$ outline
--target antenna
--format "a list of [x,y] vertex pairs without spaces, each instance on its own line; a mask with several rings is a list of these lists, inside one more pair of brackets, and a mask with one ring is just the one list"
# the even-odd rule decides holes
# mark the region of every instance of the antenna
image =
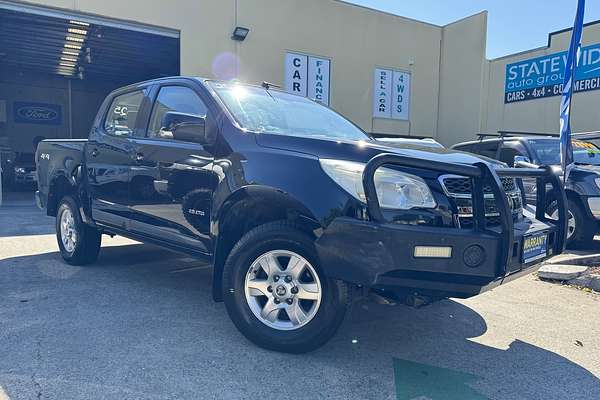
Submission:
[[265,81],[263,81],[261,85],[261,86],[267,90],[268,90],[272,87],[278,88],[282,88],[280,87],[282,86],[275,84]]

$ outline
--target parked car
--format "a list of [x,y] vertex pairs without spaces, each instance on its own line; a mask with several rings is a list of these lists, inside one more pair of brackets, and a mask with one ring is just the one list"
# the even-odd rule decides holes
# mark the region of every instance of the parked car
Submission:
[[[102,234],[117,234],[187,253],[213,263],[213,299],[223,302],[236,327],[253,342],[268,349],[297,353],[313,350],[325,343],[337,330],[353,297],[374,291],[406,300],[434,300],[450,296],[467,298],[532,271],[539,262],[563,251],[565,232],[564,192],[557,177],[547,169],[510,169],[493,160],[451,150],[398,146],[377,142],[339,114],[314,101],[262,86],[247,85],[194,78],[177,77],[154,80],[121,88],[110,94],[101,106],[87,140],[46,140],[40,143],[36,154],[39,190],[36,195],[39,206],[56,219],[57,242],[63,259],[72,264],[89,264],[97,258]],[[521,174],[538,177],[556,189],[561,218],[557,221],[527,214],[512,197],[516,192],[515,177]]]
[[[600,149],[593,143],[581,140],[573,140],[574,157],[576,165],[570,174],[566,184],[566,193],[568,201],[568,223],[567,246],[582,246],[588,244],[600,230]],[[494,158],[513,166],[516,160],[537,165],[551,165],[558,175],[562,173],[560,165],[560,139],[556,136],[539,134],[505,133],[498,137],[484,139],[468,142],[456,144],[452,148]],[[527,202],[533,204],[537,202],[537,194],[535,180],[530,178],[523,180]],[[556,200],[548,194],[544,208],[548,214],[556,216]]]
[[392,144],[397,144],[421,146],[429,147],[434,148],[444,148],[444,146],[432,138],[421,138],[399,137],[395,137],[391,136],[389,137],[377,137],[376,140],[380,142]]
[[35,156],[33,153],[17,153],[12,163],[13,174],[12,175],[12,183],[19,187],[29,186],[34,185],[37,177],[36,173]]

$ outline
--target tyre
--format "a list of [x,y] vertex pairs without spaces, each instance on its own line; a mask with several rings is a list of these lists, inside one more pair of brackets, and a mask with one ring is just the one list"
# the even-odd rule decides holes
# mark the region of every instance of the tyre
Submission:
[[[567,204],[568,210],[567,243],[567,247],[572,248],[584,246],[588,244],[593,240],[594,232],[589,223],[585,217],[585,210],[583,210],[577,202],[569,199]],[[547,213],[553,218],[558,218],[558,212],[556,203],[555,201],[550,204]]]
[[98,256],[101,244],[101,233],[97,230],[85,224],[82,220],[78,210],[77,202],[70,196],[65,196],[60,201],[57,213],[56,222],[56,235],[61,255],[66,262],[73,265],[83,265],[95,262]]
[[313,239],[287,221],[280,221],[259,226],[243,236],[230,253],[224,266],[223,277],[224,301],[230,318],[243,335],[256,344],[267,349],[290,353],[304,353],[320,347],[332,337],[342,322],[350,303],[348,287],[345,283],[327,278],[323,273],[314,246]]

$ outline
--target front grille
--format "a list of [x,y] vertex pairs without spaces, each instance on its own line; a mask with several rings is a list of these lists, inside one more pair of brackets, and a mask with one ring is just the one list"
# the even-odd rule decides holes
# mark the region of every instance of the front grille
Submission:
[[[452,177],[443,177],[442,183],[448,194],[456,196],[457,195],[466,195],[470,196],[472,191],[470,178],[450,176]],[[513,192],[517,190],[516,182],[514,178],[506,177],[500,177],[504,192]],[[492,194],[492,187],[488,184],[483,187],[484,194]]]
[[[465,177],[450,175],[443,175],[438,179],[447,194],[454,202],[458,211],[458,220],[461,227],[469,228],[473,227],[472,202],[471,196],[472,190],[471,179]],[[522,214],[523,205],[522,200],[521,193],[517,186],[515,178],[503,177],[500,179],[512,213],[513,219],[516,221]],[[491,185],[487,184],[483,186],[484,196],[484,202],[486,222],[487,226],[496,226],[500,224],[499,211],[493,193]]]

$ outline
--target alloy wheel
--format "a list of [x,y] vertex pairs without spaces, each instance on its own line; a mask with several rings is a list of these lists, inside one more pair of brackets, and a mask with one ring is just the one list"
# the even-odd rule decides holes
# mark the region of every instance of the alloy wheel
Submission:
[[321,303],[322,287],[316,270],[306,259],[296,253],[286,250],[274,250],[261,255],[252,263],[246,275],[245,282],[245,296],[249,307],[258,320],[269,327],[279,330],[294,330],[302,327],[309,323],[316,315]]
[[67,252],[71,253],[75,250],[77,242],[78,236],[75,226],[74,216],[69,208],[63,210],[61,214],[60,223],[60,234],[62,243],[64,247]]

